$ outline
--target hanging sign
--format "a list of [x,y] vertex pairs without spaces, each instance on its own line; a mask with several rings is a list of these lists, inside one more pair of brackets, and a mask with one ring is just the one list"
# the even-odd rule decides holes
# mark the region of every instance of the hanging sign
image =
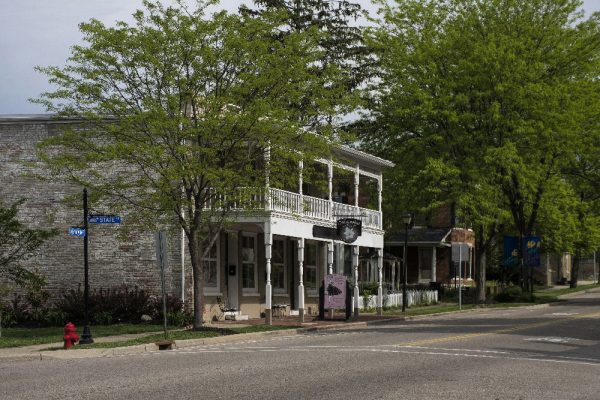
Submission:
[[353,243],[362,233],[362,222],[360,219],[352,218],[342,218],[337,221],[337,232],[339,239],[347,243]]
[[342,309],[346,308],[346,278],[344,275],[334,274],[325,275],[324,282],[324,309]]

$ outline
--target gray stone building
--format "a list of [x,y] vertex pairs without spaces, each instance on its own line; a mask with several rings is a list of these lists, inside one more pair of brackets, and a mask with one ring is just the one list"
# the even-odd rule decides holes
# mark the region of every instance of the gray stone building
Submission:
[[[20,220],[31,227],[56,228],[59,234],[43,246],[36,256],[27,261],[27,266],[44,274],[48,280],[47,288],[54,298],[59,297],[65,289],[83,287],[83,238],[69,235],[69,227],[83,224],[83,214],[81,202],[83,188],[65,182],[49,181],[38,178],[48,175],[36,157],[36,146],[42,139],[57,134],[64,125],[74,121],[57,120],[45,115],[20,115],[16,116],[0,116],[0,201],[5,207],[20,199],[26,200],[20,208]],[[91,225],[89,240],[89,280],[91,289],[138,286],[155,294],[159,294],[160,282],[155,253],[153,233],[132,230],[125,236],[124,232],[128,222],[122,210],[94,210],[100,213],[122,214],[123,225]],[[169,251],[170,255],[166,277],[166,287],[169,293],[181,296],[181,263],[180,254],[181,246],[179,238],[170,235]]]

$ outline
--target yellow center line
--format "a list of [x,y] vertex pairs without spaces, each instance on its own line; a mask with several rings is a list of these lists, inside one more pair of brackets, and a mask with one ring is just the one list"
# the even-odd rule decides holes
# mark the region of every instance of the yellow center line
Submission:
[[595,313],[582,314],[554,320],[506,328],[499,329],[488,332],[478,332],[466,334],[441,337],[439,338],[425,339],[401,343],[396,345],[397,347],[423,346],[442,342],[466,340],[473,338],[488,336],[530,329],[564,322],[576,319],[600,317],[600,312],[593,312]]

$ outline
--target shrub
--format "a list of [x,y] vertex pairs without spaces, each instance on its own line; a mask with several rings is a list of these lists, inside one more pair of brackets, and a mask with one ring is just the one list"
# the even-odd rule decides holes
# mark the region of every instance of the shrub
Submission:
[[66,324],[68,320],[66,313],[61,310],[56,308],[51,309],[46,309],[43,314],[43,320],[39,322],[41,322],[45,325],[50,326],[62,326]]
[[169,325],[179,327],[188,325],[192,324],[193,320],[193,314],[179,310],[177,311],[167,312],[167,321]]

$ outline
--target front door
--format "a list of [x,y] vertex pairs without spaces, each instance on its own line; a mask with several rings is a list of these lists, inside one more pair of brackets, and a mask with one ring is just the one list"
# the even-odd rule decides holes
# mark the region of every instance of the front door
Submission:
[[239,311],[238,294],[238,278],[239,274],[238,255],[238,235],[231,232],[228,236],[228,256],[227,254],[228,265],[226,266],[228,295],[228,308],[234,308]]

